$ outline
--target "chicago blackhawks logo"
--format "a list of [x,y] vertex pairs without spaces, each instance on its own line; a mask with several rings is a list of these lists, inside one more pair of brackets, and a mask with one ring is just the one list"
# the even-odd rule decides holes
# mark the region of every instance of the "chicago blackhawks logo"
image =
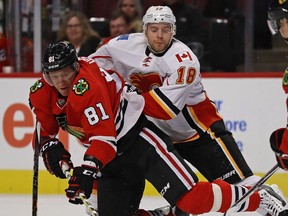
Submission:
[[283,74],[282,85],[284,90],[287,95],[288,91],[288,67],[285,71],[284,76]]
[[162,85],[162,80],[158,73],[153,72],[145,74],[137,73],[138,74],[134,73],[129,76],[130,83],[131,82],[140,92],[144,93],[149,91],[153,89]]
[[39,80],[37,80],[34,84],[34,85],[30,87],[30,92],[34,93],[35,92],[39,89],[43,87],[43,83]]
[[73,87],[73,90],[76,95],[83,95],[88,89],[89,91],[89,86],[88,82],[84,79],[80,79],[79,81],[78,79],[77,85],[76,83]]

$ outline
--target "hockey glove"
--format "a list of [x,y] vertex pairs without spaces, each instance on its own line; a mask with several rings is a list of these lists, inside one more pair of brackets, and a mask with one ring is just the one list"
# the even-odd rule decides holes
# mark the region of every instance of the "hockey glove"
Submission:
[[100,173],[98,168],[86,165],[81,165],[83,166],[76,167],[74,168],[72,177],[70,178],[69,182],[69,186],[65,191],[70,203],[77,204],[83,204],[82,200],[78,197],[79,193],[83,192],[88,200],[92,192],[93,187],[93,183],[97,178],[101,176],[101,173]]
[[284,132],[288,129],[282,128],[276,130],[271,134],[270,139],[270,144],[272,149],[275,153],[277,162],[279,167],[285,170],[288,170],[288,156],[287,152],[283,152],[284,146],[284,145],[288,145],[288,140],[286,140],[288,137],[285,140],[285,136],[283,136]]
[[54,138],[46,141],[45,142],[42,146],[40,152],[40,154],[43,158],[44,163],[47,170],[53,175],[54,175],[59,178],[63,179],[67,178],[66,177],[61,168],[64,164],[66,164],[68,168],[68,172],[72,167],[73,169],[73,164],[71,160],[71,156],[69,152],[65,149],[63,145],[58,139]]

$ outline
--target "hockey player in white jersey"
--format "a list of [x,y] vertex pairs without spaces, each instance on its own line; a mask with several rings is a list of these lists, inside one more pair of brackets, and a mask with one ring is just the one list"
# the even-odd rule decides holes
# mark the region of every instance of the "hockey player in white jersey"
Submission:
[[[107,45],[103,46],[90,56],[97,62],[100,67],[117,70],[123,76],[125,80],[136,86],[145,99],[144,113],[167,134],[172,138],[175,147],[183,158],[190,162],[196,168],[210,181],[217,179],[221,179],[233,184],[248,185],[252,185],[260,178],[253,174],[241,153],[231,133],[225,127],[223,119],[219,114],[214,103],[209,98],[201,82],[200,65],[198,59],[194,54],[185,44],[174,38],[176,31],[175,18],[170,8],[166,6],[152,6],[147,11],[143,18],[143,33],[138,33],[120,36],[111,40]],[[155,108],[151,113],[151,108]],[[169,215],[173,215],[170,211]]]

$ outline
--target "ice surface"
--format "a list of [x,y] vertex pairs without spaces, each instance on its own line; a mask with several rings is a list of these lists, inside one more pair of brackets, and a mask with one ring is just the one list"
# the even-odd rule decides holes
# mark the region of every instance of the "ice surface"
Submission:
[[[70,204],[64,195],[39,195],[38,200],[38,208],[37,215],[40,216],[87,216],[84,205],[76,205]],[[32,216],[32,195],[10,195],[0,194],[0,216]],[[148,209],[152,209],[160,207],[167,205],[167,203],[162,197],[158,196],[147,196],[142,199],[141,208]],[[234,216],[260,216],[256,213],[246,212],[248,213],[238,213]],[[217,213],[211,213],[203,215],[207,216],[220,216],[223,214]]]

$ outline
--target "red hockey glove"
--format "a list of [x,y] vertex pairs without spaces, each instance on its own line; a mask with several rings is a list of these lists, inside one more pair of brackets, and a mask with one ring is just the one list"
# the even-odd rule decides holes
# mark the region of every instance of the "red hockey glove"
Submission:
[[97,178],[101,176],[101,173],[100,173],[98,168],[82,164],[84,165],[77,167],[74,168],[72,177],[70,178],[69,182],[69,186],[65,191],[70,203],[77,204],[83,204],[82,200],[78,197],[79,193],[83,192],[88,200],[92,192],[93,187],[93,183]]
[[287,129],[283,128],[281,128],[276,130],[271,134],[270,139],[270,145],[272,149],[275,153],[277,162],[280,168],[285,169],[283,170],[288,170],[288,152],[286,152],[286,151],[288,144],[288,137],[285,133],[284,135],[285,130],[287,134]]
[[58,178],[65,179],[66,177],[61,168],[65,163],[68,167],[68,172],[72,167],[73,169],[73,164],[71,160],[71,156],[69,152],[65,149],[63,145],[58,139],[54,138],[46,141],[45,142],[42,146],[40,152],[40,154],[43,158],[44,163],[47,170],[53,175],[57,176]]

